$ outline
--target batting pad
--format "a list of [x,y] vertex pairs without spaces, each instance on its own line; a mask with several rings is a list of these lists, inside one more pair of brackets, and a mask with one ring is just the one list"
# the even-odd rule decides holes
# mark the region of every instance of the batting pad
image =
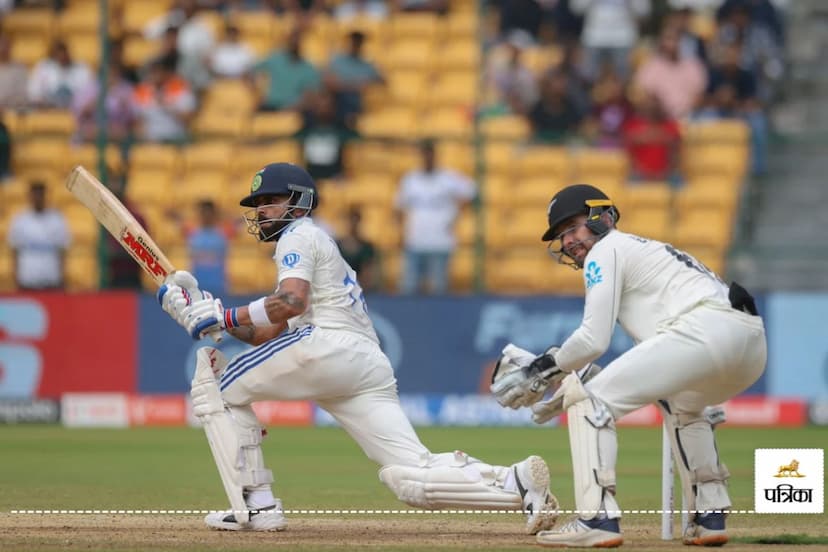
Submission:
[[564,406],[566,410],[573,468],[575,499],[579,518],[589,520],[605,512],[609,518],[620,518],[620,510],[614,496],[616,483],[615,470],[617,455],[617,439],[614,420],[605,405],[588,394],[577,374],[571,374],[563,380],[561,388],[564,394]]
[[216,374],[221,373],[228,362],[217,349],[206,347],[198,350],[195,374],[192,383],[191,393],[194,413],[202,423],[225,490],[237,521],[241,524],[249,523],[249,513],[244,497],[244,489],[273,483],[272,472],[265,468],[260,445],[262,438],[262,428],[251,406],[225,406],[216,379]]
[[398,499],[409,505],[426,509],[461,508],[499,510],[522,509],[522,499],[516,491],[505,491],[502,486],[509,468],[486,464],[461,452],[432,455],[425,467],[394,465],[384,466],[379,473],[380,480],[394,492]]
[[670,404],[659,403],[670,440],[673,457],[680,476],[683,495],[687,501],[686,507],[690,511],[719,511],[730,508],[731,504],[727,490],[726,482],[730,474],[725,465],[720,463],[715,444],[713,427],[708,419],[702,413],[694,414],[670,414]]

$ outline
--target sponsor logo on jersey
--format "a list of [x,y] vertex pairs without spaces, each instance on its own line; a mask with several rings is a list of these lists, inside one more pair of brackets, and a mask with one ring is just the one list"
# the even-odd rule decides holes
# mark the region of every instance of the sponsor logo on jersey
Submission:
[[590,289],[595,285],[603,281],[603,277],[601,273],[601,269],[594,260],[587,265],[587,269],[585,273],[585,277],[587,289]]
[[288,268],[292,268],[299,262],[301,258],[299,254],[295,252],[292,252],[287,254],[282,258],[281,262],[282,266],[284,266]]
[[159,257],[144,241],[141,236],[133,236],[128,230],[124,230],[121,239],[131,254],[138,262],[143,264],[150,273],[160,276],[167,276],[167,271],[160,265]]

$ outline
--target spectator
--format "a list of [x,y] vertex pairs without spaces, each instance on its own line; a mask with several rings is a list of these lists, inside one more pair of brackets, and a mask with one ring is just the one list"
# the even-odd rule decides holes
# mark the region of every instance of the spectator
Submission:
[[346,143],[357,135],[337,118],[333,94],[329,91],[325,90],[314,96],[315,100],[311,110],[306,116],[304,125],[297,135],[302,144],[304,161],[307,170],[315,180],[341,178],[343,171],[343,151]]
[[336,92],[337,111],[340,117],[350,124],[354,123],[353,119],[362,111],[362,94],[367,87],[376,83],[384,83],[384,79],[376,67],[362,56],[362,52],[365,36],[362,32],[356,31],[349,34],[349,47],[347,52],[338,54],[333,57],[325,76],[326,85]]
[[540,88],[540,98],[530,110],[528,116],[533,129],[535,139],[546,142],[561,142],[577,131],[582,119],[582,114],[575,104],[570,98],[568,92],[569,79],[567,75],[558,69],[549,72],[542,78]]
[[140,138],[151,141],[181,141],[187,138],[187,126],[196,109],[196,99],[186,81],[175,74],[172,67],[164,61],[155,61],[151,65],[147,78],[135,88],[134,103],[138,118],[138,127]]
[[737,4],[731,9],[728,17],[719,27],[715,42],[716,49],[735,44],[741,44],[742,57],[741,62],[742,67],[756,74],[758,87],[757,95],[763,103],[768,103],[772,100],[779,85],[784,72],[783,55],[779,43],[769,28],[761,22],[752,19],[751,10],[744,4]]
[[672,25],[679,31],[679,55],[683,58],[689,57],[696,59],[706,66],[709,63],[705,44],[701,37],[694,33],[691,27],[691,22],[693,14],[693,10],[689,7],[684,7],[671,13],[668,17],[667,25]]
[[65,43],[58,40],[53,43],[49,57],[37,63],[32,70],[28,83],[28,96],[31,103],[39,107],[70,108],[74,95],[93,81],[93,75],[86,64],[73,61]]
[[337,5],[334,9],[333,14],[335,19],[341,22],[349,21],[358,18],[365,18],[380,21],[387,19],[389,14],[389,10],[385,0],[345,0]]
[[682,119],[690,115],[700,101],[707,83],[706,68],[695,58],[682,58],[679,53],[679,31],[673,26],[665,25],[660,34],[657,52],[645,61],[634,76],[634,84],[643,91],[656,97],[671,119]]
[[123,41],[119,39],[117,40],[113,40],[110,44],[110,57],[109,61],[112,66],[118,67],[122,76],[126,80],[132,85],[136,85],[140,80],[138,70],[136,66],[128,64],[124,61],[123,54]]
[[25,107],[27,102],[27,90],[26,85],[28,77],[26,67],[22,64],[16,62],[11,59],[11,42],[7,36],[0,36],[0,110],[9,109],[20,109]]
[[64,217],[58,210],[46,208],[46,186],[42,181],[31,182],[29,194],[31,208],[16,215],[11,221],[9,229],[8,239],[13,255],[13,268],[17,287],[21,290],[61,289],[65,282],[65,252],[70,242],[69,231]]
[[679,174],[680,130],[677,122],[669,118],[656,96],[643,92],[636,97],[634,113],[628,118],[623,127],[622,133],[631,163],[633,181],[668,181],[677,188],[681,183]]
[[361,231],[362,214],[356,207],[348,210],[348,229],[345,235],[337,242],[343,257],[348,264],[356,273],[361,286],[364,291],[375,291],[379,286],[378,276],[376,272],[377,253],[374,245],[363,237]]
[[150,22],[144,30],[144,36],[149,39],[156,40],[165,36],[172,29],[177,29],[173,38],[178,56],[176,69],[191,85],[196,90],[202,90],[210,83],[210,74],[208,68],[209,57],[214,47],[215,39],[210,28],[202,18],[198,17],[198,5],[196,0],[177,0],[175,6],[167,14]]
[[626,79],[630,72],[629,62],[630,54],[638,39],[638,29],[639,19],[646,17],[651,11],[651,0],[570,0],[570,7],[575,14],[583,14],[585,20],[581,36],[581,42],[584,48],[584,71],[590,80],[595,80],[600,73],[602,64],[609,60],[617,73]]
[[725,0],[719,7],[716,14],[716,17],[720,24],[726,21],[734,9],[741,7],[747,8],[752,20],[768,28],[773,34],[776,40],[780,44],[784,44],[785,40],[783,19],[771,0]]
[[[110,65],[107,77],[107,88],[105,98],[105,105],[107,125],[106,129],[108,139],[121,143],[128,142],[131,137],[135,116],[133,97],[134,91],[132,85],[124,78],[119,66],[115,65]],[[98,80],[93,80],[74,97],[72,108],[76,118],[77,136],[81,141],[91,141],[97,139],[99,128],[97,113],[97,108],[99,93]]]
[[703,108],[697,114],[697,119],[741,118],[747,123],[751,131],[751,155],[752,163],[751,172],[755,175],[763,175],[766,170],[768,131],[767,119],[757,98],[757,84],[754,74],[740,67],[741,53],[738,43],[719,50],[720,61],[712,70]]
[[430,293],[444,294],[448,287],[448,263],[455,246],[454,225],[461,208],[475,197],[476,193],[473,183],[458,173],[436,167],[434,146],[432,142],[426,141],[421,146],[423,169],[410,171],[403,176],[395,204],[399,216],[404,219],[404,266],[400,288],[401,293],[408,294],[415,293],[422,282],[428,280]]
[[501,60],[494,56],[490,56],[490,66],[487,71],[487,81],[489,102],[495,110],[504,110],[519,114],[528,112],[537,101],[539,97],[538,83],[533,71],[526,66],[522,59],[523,49],[531,43],[531,38],[524,31],[513,31],[504,45],[507,54],[505,59]]
[[525,31],[536,42],[540,33],[540,29],[543,18],[543,11],[540,3],[535,0],[501,0],[499,3],[499,37],[507,37],[514,31]]
[[269,0],[278,13],[292,17],[294,22],[294,28],[301,31],[308,30],[311,26],[315,17],[320,14],[326,12],[326,0]]
[[309,62],[302,57],[300,48],[301,40],[301,33],[298,29],[294,29],[289,36],[286,49],[273,52],[268,56],[254,65],[252,69],[253,73],[264,74],[268,81],[267,91],[263,100],[260,104],[260,109],[268,111],[289,110],[301,110],[307,99],[308,94],[316,91],[320,88],[321,78],[319,71]]
[[228,24],[225,28],[225,36],[223,41],[219,43],[212,54],[210,62],[210,69],[215,76],[222,78],[239,78],[248,73],[256,58],[255,52],[246,44],[241,41],[238,27]]
[[608,73],[597,82],[593,90],[593,109],[589,120],[588,131],[593,137],[596,144],[601,147],[618,148],[624,146],[622,132],[624,125],[632,112],[632,108],[626,96],[624,82],[614,73]]
[[[106,260],[105,287],[113,289],[142,289],[141,275],[144,271],[127,252],[123,247],[119,240],[107,233],[103,246]],[[108,184],[112,192],[135,218],[137,222],[148,231],[152,231],[147,225],[146,221],[142,214],[137,208],[124,194],[125,182],[122,176],[114,176],[111,172]]]
[[[0,181],[7,179],[11,173],[11,134],[2,118],[4,114],[0,110]],[[2,187],[2,182],[0,182],[0,187]]]
[[217,295],[224,294],[226,287],[226,274],[225,269],[229,232],[228,228],[224,228],[220,225],[218,209],[212,199],[198,201],[198,226],[188,235],[188,246],[191,262],[191,271],[198,281],[200,286],[214,290]]

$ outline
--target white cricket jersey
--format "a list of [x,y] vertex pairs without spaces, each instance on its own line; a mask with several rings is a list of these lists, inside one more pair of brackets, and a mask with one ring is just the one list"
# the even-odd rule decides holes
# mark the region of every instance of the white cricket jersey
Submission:
[[274,259],[277,264],[279,283],[288,278],[298,278],[310,282],[310,304],[304,313],[288,320],[289,328],[311,324],[317,327],[350,331],[361,334],[378,343],[378,338],[368,315],[362,289],[357,281],[355,272],[343,258],[334,240],[309,217],[302,217],[289,225],[283,232],[277,243]]
[[564,370],[577,369],[601,356],[608,349],[616,320],[636,343],[654,336],[660,327],[705,301],[724,303],[729,306],[728,286],[693,257],[665,243],[618,231],[612,230],[595,244],[584,260],[584,274],[586,291],[583,323],[563,344],[555,357],[557,364]]

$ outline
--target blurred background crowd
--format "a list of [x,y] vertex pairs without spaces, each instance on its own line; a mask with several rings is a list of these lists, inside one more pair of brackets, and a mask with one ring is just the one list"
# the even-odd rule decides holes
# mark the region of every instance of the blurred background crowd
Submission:
[[315,218],[333,234],[367,290],[407,294],[487,291],[497,293],[581,292],[581,276],[547,257],[542,241],[547,200],[562,186],[579,180],[601,187],[621,207],[621,229],[674,243],[720,273],[727,271],[727,255],[751,186],[767,177],[774,111],[788,100],[787,3],[767,0],[478,0],[0,0],[0,290],[62,288],[70,291],[149,286],[136,267],[62,186],[69,169],[80,162],[97,173],[140,219],[177,266],[193,270],[205,288],[215,292],[250,293],[272,289],[275,275],[270,250],[243,231],[238,204],[255,172],[268,162],[287,161],[304,164],[320,185],[321,204]]

